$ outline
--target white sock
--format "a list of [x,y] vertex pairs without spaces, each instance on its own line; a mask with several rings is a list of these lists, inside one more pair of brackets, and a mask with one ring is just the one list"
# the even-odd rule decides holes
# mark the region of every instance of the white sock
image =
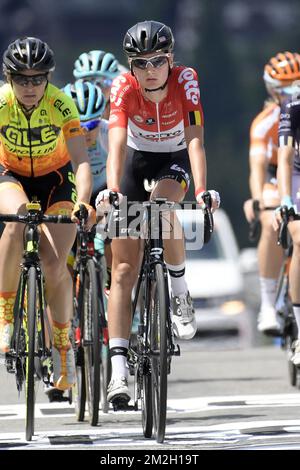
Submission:
[[170,274],[171,288],[173,296],[176,296],[187,293],[188,289],[188,287],[185,278],[185,262],[181,263],[183,264],[177,265],[171,265],[167,263],[166,265]]
[[260,277],[259,280],[260,280],[261,302],[261,306],[264,307],[274,307],[276,298],[277,280],[278,279]]
[[113,379],[117,377],[123,376],[128,379],[127,353],[129,344],[129,340],[122,338],[110,338],[109,341],[109,345],[111,360],[112,371],[111,378]]
[[298,304],[293,304],[293,312],[296,320],[298,332],[298,340],[300,340],[300,305]]

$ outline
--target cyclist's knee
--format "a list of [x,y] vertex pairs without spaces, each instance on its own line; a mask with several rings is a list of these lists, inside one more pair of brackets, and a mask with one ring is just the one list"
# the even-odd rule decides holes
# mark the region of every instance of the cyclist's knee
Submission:
[[277,236],[276,232],[274,230],[272,223],[272,214],[268,213],[267,215],[263,214],[261,218],[262,235],[260,236],[275,239]]
[[300,234],[295,234],[293,237],[293,255],[296,255],[300,260]]
[[132,288],[135,282],[137,274],[137,270],[136,267],[131,264],[126,262],[122,262],[115,266],[113,273],[114,281],[125,286]]
[[19,242],[21,243],[23,239],[24,228],[23,224],[9,222],[5,224],[5,227],[3,233],[5,233],[5,237],[6,236],[12,239],[17,243]]
[[43,258],[43,268],[46,279],[52,283],[57,284],[61,282],[66,276],[66,275],[70,276],[67,266],[66,262],[58,259],[56,258],[49,258],[45,257],[47,258]]

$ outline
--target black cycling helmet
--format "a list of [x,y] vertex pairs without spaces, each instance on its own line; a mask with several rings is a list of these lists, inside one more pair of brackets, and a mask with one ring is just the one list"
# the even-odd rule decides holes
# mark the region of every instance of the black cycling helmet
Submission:
[[12,42],[4,53],[3,56],[3,69],[4,73],[10,72],[14,73],[23,71],[29,69],[33,69],[39,71],[49,72],[54,70],[55,66],[54,56],[53,52],[45,42],[37,38],[31,37],[23,37]]
[[144,21],[137,24],[130,28],[125,35],[123,42],[123,48],[125,52],[129,57],[133,57],[148,53],[161,51],[166,53],[172,51],[174,46],[174,38],[171,29],[164,24],[156,21]]

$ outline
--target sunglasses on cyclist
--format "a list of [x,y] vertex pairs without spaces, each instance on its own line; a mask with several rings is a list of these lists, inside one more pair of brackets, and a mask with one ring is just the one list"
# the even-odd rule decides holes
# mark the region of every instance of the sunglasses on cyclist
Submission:
[[110,88],[113,80],[108,78],[106,78],[98,77],[94,79],[94,83],[99,86],[105,88]]
[[144,71],[147,67],[149,63],[153,68],[158,68],[168,63],[168,57],[165,53],[164,55],[160,55],[148,58],[135,58],[131,60],[131,64],[135,67]]
[[281,94],[282,95],[299,95],[300,91],[300,86],[298,85],[290,85],[292,86],[281,87],[277,89],[276,88],[277,93]]
[[93,130],[99,126],[100,120],[93,120],[91,121],[81,122],[81,126],[84,130],[88,131],[92,131]]
[[30,82],[33,86],[39,86],[47,81],[47,77],[48,73],[44,73],[46,74],[40,74],[28,76],[29,75],[17,74],[11,74],[11,78],[13,82],[21,86],[27,87]]

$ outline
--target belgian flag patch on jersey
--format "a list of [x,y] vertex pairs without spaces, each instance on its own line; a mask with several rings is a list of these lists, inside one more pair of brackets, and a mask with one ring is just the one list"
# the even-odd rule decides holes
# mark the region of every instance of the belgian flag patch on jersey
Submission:
[[202,119],[201,112],[198,110],[187,113],[189,114],[188,115],[189,119],[189,124],[192,125],[202,125]]

